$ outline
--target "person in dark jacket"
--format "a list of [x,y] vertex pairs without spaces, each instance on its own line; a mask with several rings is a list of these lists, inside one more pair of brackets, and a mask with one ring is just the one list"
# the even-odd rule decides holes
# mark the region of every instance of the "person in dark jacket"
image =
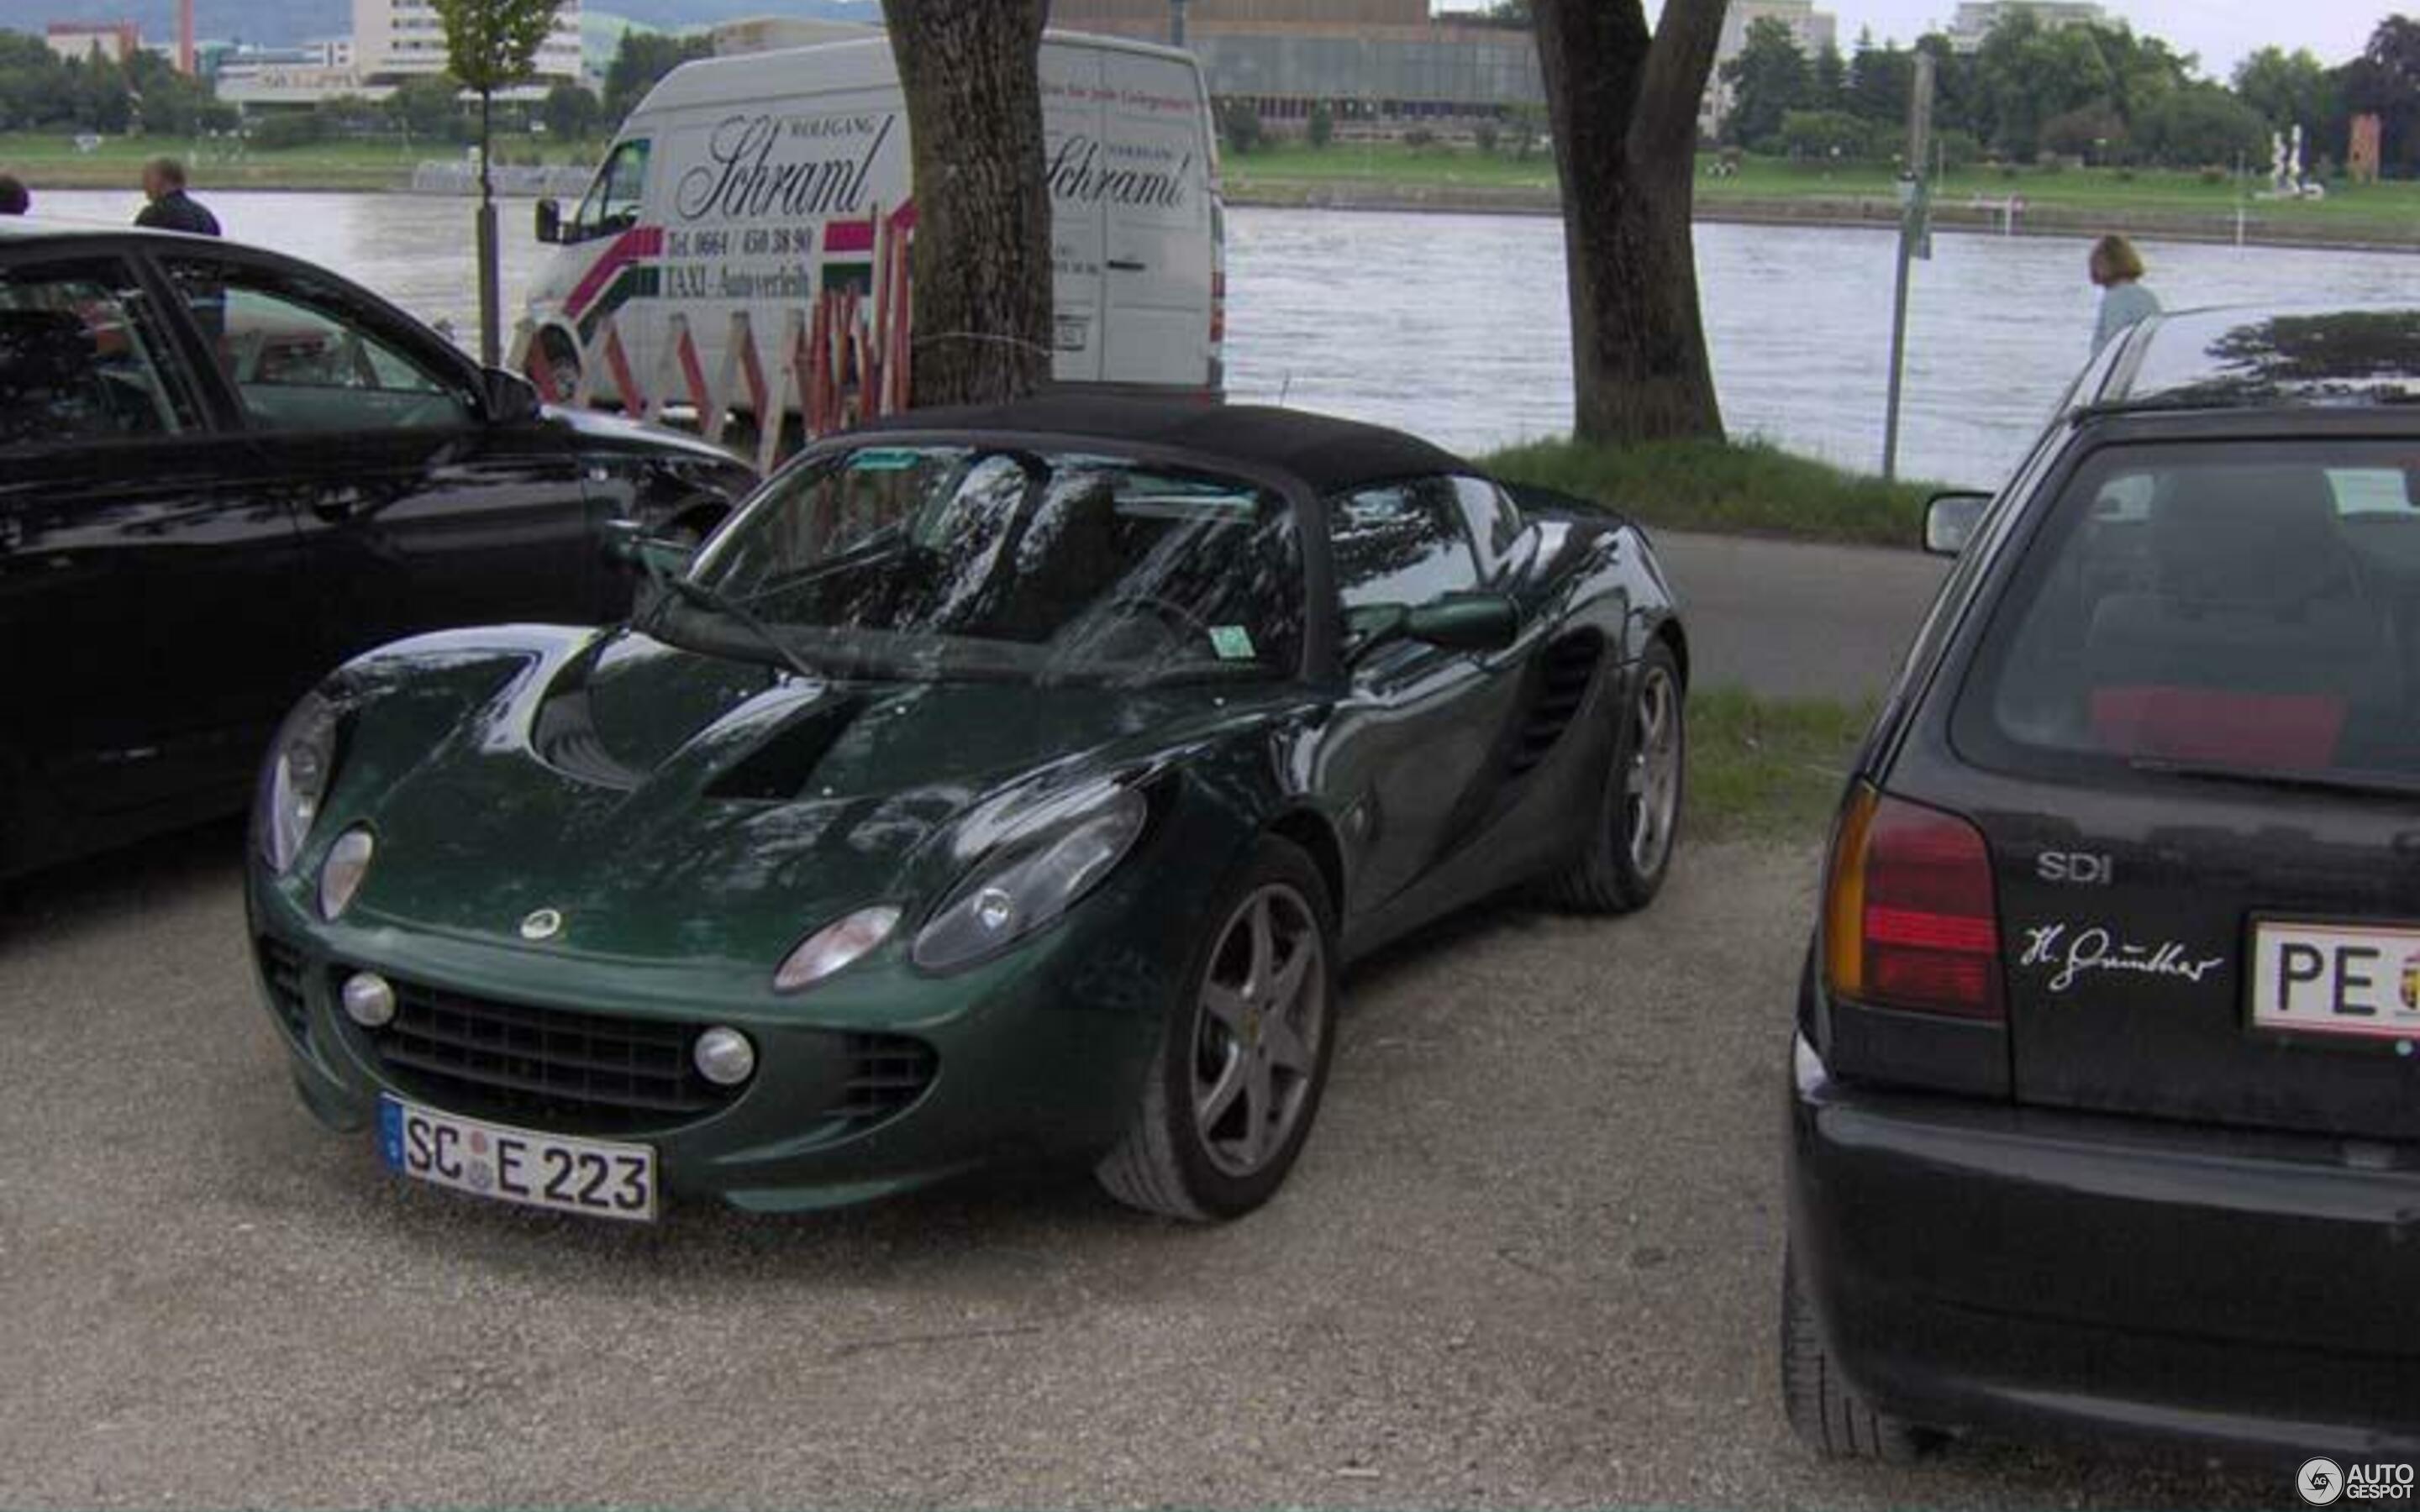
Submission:
[[25,185],[12,175],[0,173],[0,215],[24,215],[30,212],[31,197]]
[[149,203],[135,216],[136,226],[213,237],[222,234],[218,221],[209,210],[187,193],[184,165],[174,158],[161,157],[148,160],[142,171],[143,188]]

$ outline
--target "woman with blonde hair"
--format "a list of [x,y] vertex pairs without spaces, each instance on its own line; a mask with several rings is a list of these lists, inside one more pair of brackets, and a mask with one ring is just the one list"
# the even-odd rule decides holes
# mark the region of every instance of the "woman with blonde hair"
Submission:
[[2132,243],[2122,236],[2107,235],[2094,244],[2087,263],[2092,282],[2103,290],[2094,333],[2093,350],[2096,354],[2112,339],[2130,327],[2161,312],[2158,300],[2138,283],[2145,271],[2143,260]]

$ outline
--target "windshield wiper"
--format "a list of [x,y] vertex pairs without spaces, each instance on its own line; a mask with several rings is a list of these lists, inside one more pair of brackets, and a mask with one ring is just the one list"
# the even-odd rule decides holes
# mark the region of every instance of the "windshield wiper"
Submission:
[[2420,778],[2382,772],[2318,772],[2149,757],[2130,758],[2129,769],[2140,773],[2201,780],[2236,782],[2289,791],[2401,795],[2420,795]]
[[729,619],[742,626],[802,680],[818,681],[823,676],[759,616],[742,603],[686,576],[657,571],[650,573],[661,593],[639,628],[650,632],[662,618],[664,607],[676,598],[693,607]]

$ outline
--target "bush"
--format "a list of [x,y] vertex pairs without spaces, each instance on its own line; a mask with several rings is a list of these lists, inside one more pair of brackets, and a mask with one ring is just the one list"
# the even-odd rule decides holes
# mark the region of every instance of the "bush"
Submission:
[[2216,186],[2226,183],[2231,176],[2229,169],[2216,165],[2206,165],[2199,170],[2198,177],[2201,183],[2207,186]]
[[1877,134],[1868,122],[1843,111],[1785,111],[1774,146],[1792,160],[1843,161],[1866,161],[1877,157]]
[[1245,100],[1229,101],[1221,115],[1223,135],[1228,148],[1238,155],[1248,155],[1259,149],[1264,143],[1265,133],[1264,123],[1256,108]]
[[1415,127],[1406,131],[1402,137],[1404,144],[1417,151],[1430,149],[1437,145],[1436,132],[1426,127]]
[[1474,126],[1473,136],[1475,146],[1482,155],[1493,156],[1497,152],[1500,141],[1498,125],[1492,119],[1481,119]]
[[1333,142],[1335,127],[1333,112],[1326,100],[1314,103],[1308,123],[1308,140],[1314,148],[1325,148]]
[[315,144],[323,139],[324,124],[317,113],[294,112],[266,116],[255,129],[251,138],[253,145],[265,150],[283,150]]

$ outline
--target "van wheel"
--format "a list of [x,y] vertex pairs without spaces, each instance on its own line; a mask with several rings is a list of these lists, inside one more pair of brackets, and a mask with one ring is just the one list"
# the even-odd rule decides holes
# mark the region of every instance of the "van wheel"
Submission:
[[1840,1378],[1822,1340],[1813,1311],[1795,1276],[1794,1258],[1785,1250],[1781,1317],[1780,1370],[1786,1413],[1792,1429],[1808,1447],[1828,1458],[1863,1459],[1900,1465],[1914,1462],[1936,1444],[1940,1435],[1873,1409]]
[[549,380],[542,388],[541,397],[549,404],[569,405],[578,390],[581,375],[580,355],[566,335],[558,330],[547,328],[538,336],[546,360]]

